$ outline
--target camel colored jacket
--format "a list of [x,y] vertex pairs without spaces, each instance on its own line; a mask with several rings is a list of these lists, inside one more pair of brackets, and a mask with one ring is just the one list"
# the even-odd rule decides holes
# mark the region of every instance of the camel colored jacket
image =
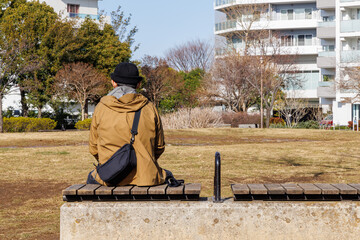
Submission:
[[[127,177],[118,184],[119,186],[128,185],[149,186],[163,184],[166,176],[165,171],[158,165],[157,160],[164,151],[165,147],[163,130],[160,118],[156,108],[147,98],[140,94],[129,93],[123,96],[118,99],[113,96],[106,96],[101,99],[100,103],[96,106],[91,123],[89,145],[91,154],[98,160],[100,164],[104,164],[114,153],[126,143],[130,143],[131,135],[131,130],[135,113],[138,109],[142,108],[138,129],[138,135],[135,136],[134,148],[137,156],[137,168],[132,171]],[[95,169],[93,176],[101,185],[107,185],[100,178]]]

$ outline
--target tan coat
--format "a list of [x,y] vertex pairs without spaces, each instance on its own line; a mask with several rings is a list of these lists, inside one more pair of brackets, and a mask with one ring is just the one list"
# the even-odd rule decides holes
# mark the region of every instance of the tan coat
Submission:
[[[161,121],[155,106],[142,95],[129,93],[118,99],[113,96],[104,96],[96,107],[92,120],[90,132],[90,152],[102,165],[120,148],[126,143],[130,143],[132,126],[134,117],[134,112],[142,107],[138,130],[138,134],[135,138],[134,147],[137,158],[137,167],[122,181],[117,185],[130,185],[147,186],[156,185],[164,183],[166,175],[164,170],[158,166],[157,160],[165,149],[164,136]],[[106,185],[100,178],[95,169],[93,176],[100,184]]]

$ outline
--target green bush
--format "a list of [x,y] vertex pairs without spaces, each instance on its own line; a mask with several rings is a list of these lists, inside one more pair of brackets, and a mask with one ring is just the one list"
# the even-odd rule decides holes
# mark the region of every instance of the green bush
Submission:
[[85,129],[89,130],[90,128],[91,123],[92,119],[86,119],[82,121],[78,121],[75,125],[75,128],[81,130],[85,130]]
[[302,122],[298,123],[296,127],[296,128],[311,129],[319,129],[320,126],[318,122],[313,120],[308,120],[310,121]]
[[9,118],[3,118],[3,131],[6,132],[34,132],[42,130],[53,130],[55,127],[57,123],[53,120],[48,118],[37,118],[15,117],[11,117]]

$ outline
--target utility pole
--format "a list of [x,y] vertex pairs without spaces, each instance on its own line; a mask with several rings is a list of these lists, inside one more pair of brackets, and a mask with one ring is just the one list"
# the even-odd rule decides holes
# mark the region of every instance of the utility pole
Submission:
[[263,115],[264,117],[263,110],[263,75],[262,70],[263,72],[262,66],[260,66],[261,68],[260,80],[261,82],[261,90],[260,88],[261,100],[260,110],[261,114],[260,112],[261,118],[261,128],[263,128]]

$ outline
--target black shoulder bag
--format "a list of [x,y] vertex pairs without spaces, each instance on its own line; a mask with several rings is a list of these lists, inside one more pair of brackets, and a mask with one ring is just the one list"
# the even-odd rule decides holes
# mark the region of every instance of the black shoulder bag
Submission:
[[141,108],[140,110],[136,111],[131,132],[132,136],[130,142],[130,144],[126,144],[122,146],[119,150],[112,155],[110,159],[103,164],[102,165],[98,164],[96,168],[99,175],[102,180],[108,184],[112,185],[116,185],[120,182],[135,168],[137,164],[137,160],[134,148],[133,149],[133,144],[135,140],[135,137],[138,133],[138,126],[141,112]]

